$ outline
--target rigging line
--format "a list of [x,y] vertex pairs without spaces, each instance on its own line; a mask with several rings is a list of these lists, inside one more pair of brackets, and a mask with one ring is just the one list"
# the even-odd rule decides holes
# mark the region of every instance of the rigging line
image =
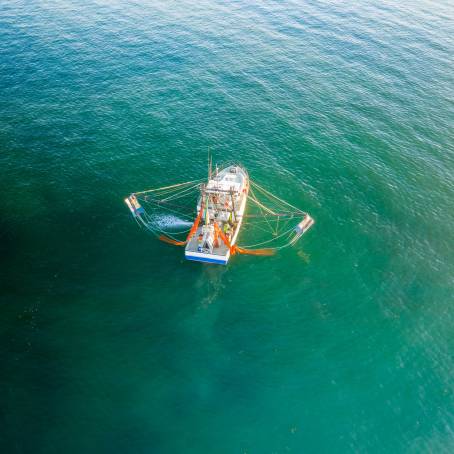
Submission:
[[277,211],[279,211],[285,208],[288,209],[288,206],[276,199],[271,197],[260,189],[261,188],[254,187],[258,192],[260,195],[260,197],[264,197],[267,203],[271,204]]
[[[254,192],[251,187],[250,190],[251,193],[253,198],[252,197],[253,202],[254,200],[257,201],[257,199],[255,195],[255,192]],[[265,216],[265,220],[267,221],[268,225],[269,226],[272,233],[274,234],[275,232],[273,228],[266,218]],[[261,204],[258,204],[259,208],[261,211],[262,212]],[[269,209],[268,211],[270,211]]]
[[199,183],[205,180],[203,179],[198,179],[200,180],[195,180],[177,184],[172,185],[163,187],[146,190],[144,191],[136,192],[135,195],[148,193],[150,192],[154,192],[158,191],[163,190],[174,188],[195,183]]
[[[180,188],[167,190],[160,192],[155,192],[149,195],[148,194],[148,193],[144,195],[139,194],[139,197],[143,197],[145,199],[143,200],[148,200],[149,197],[156,198],[156,199],[161,198],[168,196],[178,195],[184,192],[186,192],[187,188],[188,187],[182,187],[184,188]],[[196,184],[192,186],[191,187],[191,188],[195,188],[200,184]]]
[[153,204],[148,204],[144,206],[144,209],[147,209],[154,212],[159,211],[170,211],[186,213],[187,216],[191,215],[191,217],[194,212],[193,205],[192,203],[192,209],[189,204],[187,206],[179,205],[174,205],[170,204],[170,206],[167,206],[167,204],[159,204],[155,203]]
[[[243,224],[244,225],[257,226],[255,225],[263,224],[267,222],[266,220],[261,220],[263,221],[244,221]],[[282,220],[281,218],[281,223],[284,224],[286,224],[290,222],[293,218],[288,218],[290,219],[286,219]],[[277,220],[276,223],[277,225]]]
[[186,188],[179,188],[175,189],[167,189],[166,191],[149,193],[143,194],[139,194],[138,198],[139,197],[143,197],[145,199],[143,200],[147,200],[151,197],[152,198],[166,197],[165,196],[173,194],[178,194],[180,190],[181,191],[185,189]]
[[174,194],[178,193],[181,189],[181,188],[177,189],[174,189],[168,190],[161,192],[155,192],[151,193],[139,194],[137,197],[142,200],[148,201],[151,198],[165,197],[165,196]]
[[[265,219],[265,223],[269,217],[271,220],[275,225],[275,229],[273,229],[275,234],[278,234],[280,221],[284,221],[284,225],[286,224],[295,217],[295,215],[292,211],[292,213],[285,212],[287,213],[278,213],[277,212],[275,216],[265,214],[263,215],[247,215],[250,217],[260,218]],[[252,222],[248,220],[248,222],[255,223],[253,224],[258,223],[253,219],[252,218]],[[258,221],[258,222],[262,222],[263,221]],[[251,200],[253,200],[252,197]]]
[[[291,225],[292,225],[293,228],[293,222],[289,222],[292,220],[286,220],[285,222],[275,223],[276,228],[275,229],[275,233],[277,234],[285,229]],[[257,222],[251,223],[247,222],[243,223],[243,226],[249,226],[252,228],[260,228],[260,226],[262,226],[267,222],[265,221],[259,221],[261,222]]]
[[142,218],[142,222],[146,225],[148,225],[151,221],[151,217],[147,214],[149,213],[144,212],[143,215],[144,221]]
[[[159,230],[155,230],[147,227],[148,230],[152,233],[158,237],[161,232]],[[182,241],[179,239],[174,237],[173,234],[166,233],[168,237],[174,240],[175,241]],[[157,233],[158,231],[159,233],[159,234]]]
[[298,211],[303,214],[307,214],[305,212],[298,208],[294,206],[282,199],[271,193],[256,183],[252,181],[251,180],[251,184],[255,186],[255,188],[261,191],[266,194],[270,197],[275,199],[280,202]]
[[269,229],[266,229],[261,226],[254,226],[253,225],[254,229],[258,229],[262,231],[263,232],[265,232],[269,237],[270,233],[272,236],[274,233],[269,231]]
[[[192,220],[192,216],[189,214],[182,213],[172,209],[168,208],[166,208],[166,210],[171,212],[177,214],[183,218],[188,218],[188,221],[190,221]],[[150,214],[145,211],[145,212],[150,218],[151,220],[152,216]],[[182,219],[185,220],[187,219]]]
[[134,214],[134,217],[137,222],[142,224],[145,225],[145,222],[143,218],[146,218],[146,214],[145,210],[140,214]]
[[155,228],[151,227],[152,229],[161,233],[163,233],[167,235],[172,235],[170,234],[176,235],[184,233],[189,232],[190,228],[190,227],[184,230],[176,231],[167,231],[163,229],[159,228]]
[[143,218],[142,220],[142,216],[136,216],[135,218],[137,222],[141,221],[140,222],[143,226],[147,227],[147,225],[145,221],[144,220]]
[[254,202],[259,206],[261,207],[271,215],[277,215],[277,213],[270,208],[265,205],[258,200],[257,196],[252,188],[250,188],[249,191],[252,194],[251,199]]
[[[283,228],[284,228],[291,223],[295,222],[295,220],[294,216],[290,218],[280,218],[278,223],[277,218],[270,221],[275,225],[279,225]],[[267,223],[268,222],[265,218],[265,220],[254,220],[252,221],[248,220],[244,220],[243,225],[249,225],[253,226]],[[277,231],[282,231],[282,229],[276,228]],[[300,218],[295,218],[298,219]]]
[[150,215],[149,217],[145,211],[145,217],[147,222],[145,222],[140,216],[140,221],[142,224],[144,228],[157,237],[158,237],[161,232],[159,229],[153,228],[150,218]]
[[294,244],[291,239],[287,243],[281,246],[278,246],[273,249],[277,249],[276,250],[284,249],[284,248],[292,246]]
[[252,199],[251,197],[251,201],[255,203],[266,211],[270,213],[271,215],[275,216],[278,214],[274,212],[269,208],[264,205],[255,198],[255,196],[254,194]]
[[281,218],[286,217],[291,217],[293,218],[296,214],[300,214],[301,212],[299,211],[297,212],[285,212],[277,213],[274,215],[265,215],[267,214],[261,215],[253,215],[255,214],[247,215],[243,215],[243,218],[264,218],[272,216]]
[[249,248],[259,246],[270,243],[277,240],[282,237],[292,232],[293,230],[293,228],[291,228],[280,235],[274,238],[258,243],[250,245],[242,246],[240,247]]
[[160,202],[165,202],[171,200],[177,199],[183,197],[187,192],[192,190],[198,186],[199,185],[195,185],[185,189],[178,193],[167,197],[168,198],[162,199],[161,198]]
[[192,202],[185,205],[169,204],[166,203],[162,204],[158,204],[152,208],[156,209],[175,209],[173,210],[178,209],[182,211],[192,215],[195,212],[194,207],[194,203]]
[[[154,194],[158,197],[160,197],[164,195],[165,194],[170,194],[175,193],[175,195],[177,195],[183,192],[187,192],[188,186],[187,186],[176,189],[168,190],[164,191],[166,192],[161,192]],[[202,185],[198,182],[196,182],[196,183],[190,186],[189,187],[192,188],[196,188],[201,186]]]
[[[251,187],[250,186],[250,190],[249,188],[250,195],[249,197],[252,201],[254,197],[254,193]],[[258,207],[259,209],[261,214],[263,215],[263,211],[261,207],[259,205]],[[265,221],[267,222],[268,226],[269,224],[266,218],[265,219]]]
[[146,197],[163,195],[164,194],[170,193],[174,193],[180,190],[180,188],[170,188],[172,189],[161,190],[163,191],[156,190],[150,191],[153,193],[149,195],[146,194],[149,194],[149,191],[144,191],[143,193],[139,193],[139,197],[140,195],[144,195]]
[[[276,246],[269,249],[277,250],[280,250],[291,246],[294,244],[293,241],[293,239],[290,239],[291,235],[292,232],[287,232],[288,234],[288,239],[286,243],[280,246]],[[283,234],[284,236],[286,235],[284,234]]]
[[302,213],[302,214],[306,214],[305,212],[294,206],[282,199],[281,199],[268,191],[260,186],[256,183],[252,181],[251,180],[251,184],[255,186],[255,187],[263,192],[269,196],[294,209]]
[[269,236],[270,232],[272,234],[274,233],[269,231],[271,230],[263,228],[263,226],[261,226],[253,224],[242,224],[242,225],[246,230],[249,226],[252,229],[258,229],[268,234]]
[[[193,212],[189,213],[185,213],[169,208],[166,207],[165,210],[166,211],[174,213],[183,218],[188,218],[182,220],[187,220],[190,222],[192,219]],[[152,214],[150,214],[144,207],[144,211],[147,217],[151,219],[153,217],[157,215],[156,212],[158,212],[158,208],[155,208],[151,207]]]
[[184,187],[193,184],[200,184],[203,180],[199,179],[201,180],[195,180],[189,181],[182,183],[177,184],[158,188],[154,188],[136,193],[137,194],[144,194],[152,192],[161,193],[168,193],[180,190],[177,188],[181,188],[184,189]]
[[[173,207],[186,209],[190,207],[193,207],[193,201],[188,202],[186,205],[175,204],[166,202],[162,204],[157,200],[151,200],[141,199],[139,198],[138,200],[142,201],[143,204],[146,204],[152,206],[162,207],[166,208],[168,206]],[[190,210],[193,211],[193,209]]]

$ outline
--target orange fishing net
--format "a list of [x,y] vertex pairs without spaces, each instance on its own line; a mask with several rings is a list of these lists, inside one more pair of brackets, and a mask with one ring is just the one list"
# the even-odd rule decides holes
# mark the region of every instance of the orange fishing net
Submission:
[[227,247],[230,249],[231,255],[238,253],[242,254],[262,256],[269,256],[274,255],[276,251],[273,249],[247,249],[239,247],[236,245],[231,245],[228,239],[224,234],[215,222],[214,226],[217,233],[221,238]]
[[190,240],[193,236],[197,230],[198,227],[203,214],[203,208],[204,210],[203,203],[201,203],[201,206],[200,211],[196,219],[195,220],[193,225],[190,230],[186,239],[186,243],[190,241]]
[[186,241],[178,241],[168,237],[164,235],[160,235],[159,238],[160,240],[169,244],[180,246],[184,246],[186,243]]
[[271,256],[275,254],[277,252],[273,249],[247,249],[239,247],[235,245],[233,248],[235,252],[233,253],[237,252],[241,254],[253,255],[264,256]]

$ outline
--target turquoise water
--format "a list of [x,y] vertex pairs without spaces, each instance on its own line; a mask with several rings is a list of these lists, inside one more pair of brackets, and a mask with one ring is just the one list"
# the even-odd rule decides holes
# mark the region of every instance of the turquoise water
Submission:
[[[0,394],[0,451],[6,453],[309,453],[332,452],[409,453],[454,451],[454,318],[452,310],[454,283],[454,7],[450,1],[390,2],[231,1],[9,1],[0,5],[0,209],[1,243]],[[136,227],[122,200],[130,192],[205,176],[207,147],[218,160],[241,160],[257,182],[312,214],[317,223],[297,246],[272,258],[235,256],[226,268],[185,262],[181,249],[162,244]]]

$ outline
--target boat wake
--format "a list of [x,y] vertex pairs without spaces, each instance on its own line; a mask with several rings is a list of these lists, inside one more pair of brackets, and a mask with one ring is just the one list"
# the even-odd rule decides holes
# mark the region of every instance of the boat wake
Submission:
[[161,215],[154,217],[151,223],[154,228],[164,229],[167,230],[182,229],[191,227],[192,223],[184,220],[176,216],[172,215]]

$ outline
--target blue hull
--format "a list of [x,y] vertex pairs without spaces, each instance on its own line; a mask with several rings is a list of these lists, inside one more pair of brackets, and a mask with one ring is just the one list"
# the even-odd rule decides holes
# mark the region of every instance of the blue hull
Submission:
[[208,258],[197,257],[185,256],[187,260],[200,262],[211,263],[219,264],[223,265],[227,265],[228,260],[220,260],[216,259]]

